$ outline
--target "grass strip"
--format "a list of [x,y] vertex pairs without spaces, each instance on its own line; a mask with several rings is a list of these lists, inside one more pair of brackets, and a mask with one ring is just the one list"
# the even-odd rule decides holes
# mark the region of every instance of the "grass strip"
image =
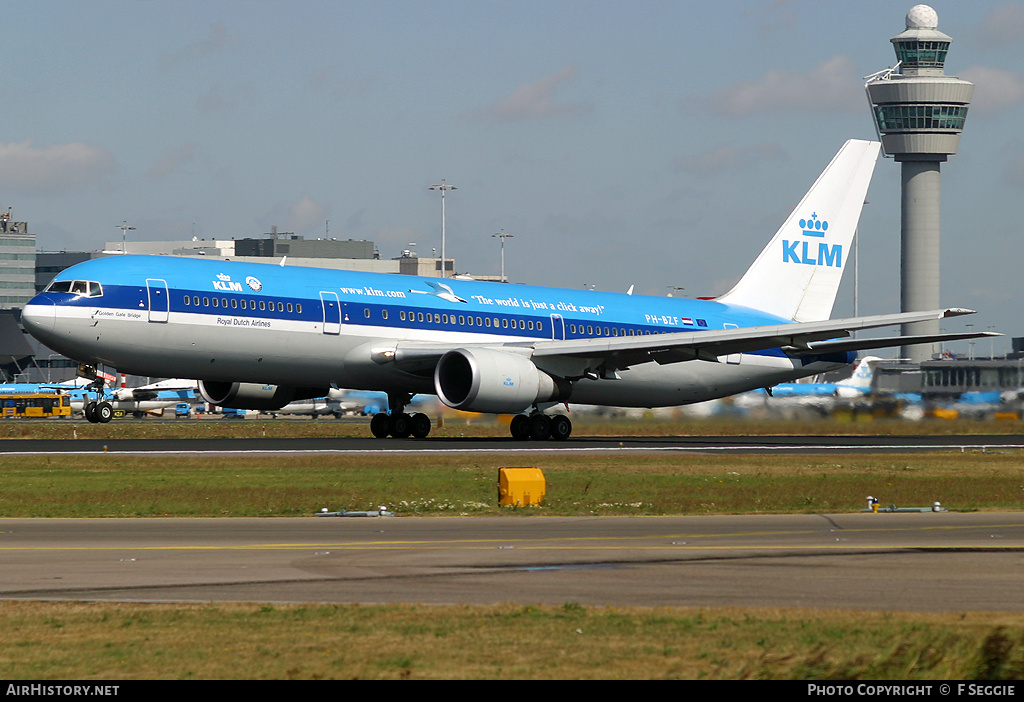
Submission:
[[966,613],[953,619],[946,615],[794,610],[589,608],[568,602],[562,606],[306,606],[235,604],[202,605],[0,602],[0,677],[10,680],[259,679],[704,679],[889,680],[1017,680],[1024,674],[1024,614]]
[[[199,456],[87,455],[0,456],[0,517],[273,517],[308,516],[324,508],[331,510],[367,510],[385,506],[400,516],[534,514],[551,516],[804,513],[860,511],[871,494],[884,505],[924,507],[937,501],[951,511],[1016,510],[1024,503],[1024,462],[1019,451],[970,451],[914,454],[791,455],[609,454],[518,454],[512,459],[501,454],[384,456],[331,454],[321,455]],[[543,470],[548,495],[541,507],[517,510],[498,506],[498,468],[528,465]]]

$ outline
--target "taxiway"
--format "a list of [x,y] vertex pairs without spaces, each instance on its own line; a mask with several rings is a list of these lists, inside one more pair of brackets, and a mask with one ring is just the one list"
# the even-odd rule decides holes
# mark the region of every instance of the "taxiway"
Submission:
[[553,518],[545,517],[452,518],[148,519],[0,519],[1,599],[206,602],[223,601],[362,603],[577,603],[595,606],[754,606],[936,611],[987,610],[1024,611],[1024,514],[924,513],[761,516]]

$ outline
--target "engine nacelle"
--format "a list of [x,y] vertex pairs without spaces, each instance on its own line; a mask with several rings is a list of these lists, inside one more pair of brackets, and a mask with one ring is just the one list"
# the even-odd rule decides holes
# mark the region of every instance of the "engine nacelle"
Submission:
[[322,397],[328,394],[328,388],[318,388],[287,386],[265,385],[250,383],[199,381],[199,390],[204,399],[211,404],[238,409],[247,409],[267,411],[275,411],[294,401]]
[[450,351],[443,355],[435,368],[434,381],[437,396],[448,406],[458,410],[488,413],[519,413],[535,403],[568,399],[572,387],[566,382],[555,378],[537,368],[531,360],[517,354],[482,348],[463,348]]

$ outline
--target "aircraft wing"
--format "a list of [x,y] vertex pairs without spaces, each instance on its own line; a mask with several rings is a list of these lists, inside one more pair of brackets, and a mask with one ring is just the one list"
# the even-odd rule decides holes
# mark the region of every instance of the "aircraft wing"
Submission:
[[811,343],[809,349],[803,354],[816,354],[853,351],[868,349],[938,343],[978,338],[1003,336],[1002,334],[991,332],[971,332],[969,333],[953,333],[934,335],[916,335],[855,339],[837,339]]
[[817,355],[866,348],[881,348],[915,342],[950,340],[985,336],[982,332],[977,333],[920,337],[889,337],[885,339],[860,339],[844,341],[853,331],[972,314],[972,310],[952,308],[923,312],[913,312],[811,322],[641,336],[537,342],[533,357],[556,356],[603,358],[607,367],[621,369],[644,362],[653,361],[662,364],[699,359],[716,362],[720,356],[781,347],[791,352]]
[[[853,331],[973,314],[973,310],[950,308],[930,311],[902,313],[810,322],[650,335],[507,343],[499,347],[535,358],[555,357],[588,359],[608,370],[625,369],[631,366],[652,361],[664,364],[700,359],[715,362],[722,356],[781,347],[791,353],[817,355],[869,348],[881,348],[917,343],[930,343],[988,336],[992,333],[980,332],[922,336],[888,337],[877,339],[847,339]],[[455,346],[433,343],[401,342],[393,349],[388,349],[380,361],[393,361],[406,372],[425,374],[431,372],[440,357]]]

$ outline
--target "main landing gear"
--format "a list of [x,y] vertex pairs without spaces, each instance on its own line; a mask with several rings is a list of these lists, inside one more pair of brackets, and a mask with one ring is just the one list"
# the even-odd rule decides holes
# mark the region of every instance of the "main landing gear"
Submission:
[[109,423],[113,417],[113,409],[111,404],[106,401],[93,401],[89,400],[84,407],[84,417],[91,423]]
[[549,416],[539,412],[528,415],[519,414],[513,417],[510,426],[510,433],[515,440],[530,440],[539,441],[551,439],[558,441],[563,441],[568,439],[572,431],[572,424],[568,417],[558,414]]
[[374,415],[370,424],[371,433],[377,438],[385,438],[389,436],[396,438],[425,438],[429,433],[432,427],[430,419],[427,415],[422,413],[408,414],[404,412],[405,405],[411,400],[411,395],[393,395],[389,394],[388,398],[391,414],[381,412]]

